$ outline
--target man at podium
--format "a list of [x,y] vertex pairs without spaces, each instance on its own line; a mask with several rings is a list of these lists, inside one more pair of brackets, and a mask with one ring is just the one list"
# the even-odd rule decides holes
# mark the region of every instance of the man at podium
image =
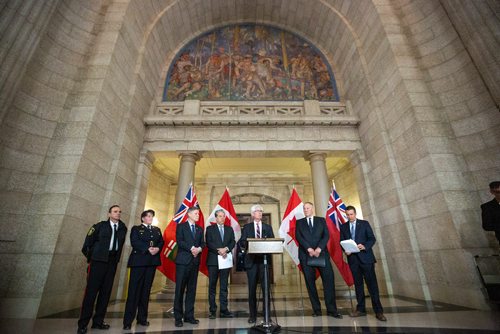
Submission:
[[248,282],[248,288],[249,316],[248,323],[255,323],[257,315],[257,297],[256,293],[257,285],[257,279],[261,280],[260,281],[262,292],[262,296],[264,296],[264,288],[263,284],[264,278],[264,255],[260,254],[248,254],[247,249],[247,238],[274,238],[273,230],[271,226],[262,222],[263,207],[257,204],[251,207],[252,222],[248,223],[243,227],[241,237],[239,242],[242,249],[245,250],[245,257],[244,259]]

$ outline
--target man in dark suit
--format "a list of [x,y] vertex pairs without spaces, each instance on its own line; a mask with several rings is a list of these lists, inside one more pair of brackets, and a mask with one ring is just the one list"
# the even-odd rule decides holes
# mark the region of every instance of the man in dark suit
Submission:
[[247,248],[247,238],[274,238],[273,230],[271,226],[262,222],[263,207],[259,205],[253,205],[251,208],[251,214],[253,221],[245,225],[242,230],[242,234],[240,240],[240,247],[245,250],[245,259],[244,259],[248,282],[248,288],[249,316],[248,323],[255,323],[257,314],[257,296],[256,292],[258,279],[261,281],[262,295],[264,297],[264,288],[263,284],[264,276],[264,268],[263,255],[249,254],[246,252]]
[[481,205],[482,217],[482,226],[484,230],[489,231],[494,231],[497,239],[500,245],[500,181],[494,181],[489,184],[490,192],[494,197],[492,200]]
[[383,321],[387,320],[383,313],[383,308],[380,301],[378,285],[374,265],[376,261],[372,248],[376,241],[373,231],[368,221],[356,219],[356,209],[352,206],[346,206],[346,212],[349,222],[341,225],[340,234],[341,241],[351,239],[355,241],[359,250],[358,254],[346,252],[350,268],[354,279],[357,304],[356,309],[349,315],[352,317],[366,316],[366,312],[364,286],[364,280],[366,282],[372,302],[372,306],[378,320]]
[[147,210],[141,213],[142,224],[132,227],[130,237],[132,249],[128,262],[128,267],[130,267],[130,275],[127,298],[124,315],[123,325],[125,330],[129,330],[137,312],[137,324],[144,326],[150,326],[147,320],[149,300],[151,288],[154,278],[157,266],[161,265],[160,252],[164,243],[160,228],[152,225],[155,214],[154,210]]
[[[341,320],[342,316],[338,311],[335,296],[334,275],[330,260],[330,256],[326,247],[329,239],[329,234],[325,219],[321,217],[314,216],[313,204],[307,201],[304,205],[304,210],[305,218],[299,219],[296,224],[296,238],[299,244],[299,258],[306,284],[313,311],[313,317],[322,316],[321,307],[315,282],[316,280],[316,270],[319,270],[323,284],[324,292],[324,297],[328,315]],[[309,261],[324,257],[324,266],[311,266]]]
[[226,216],[224,210],[220,209],[215,212],[216,224],[206,227],[206,245],[208,249],[207,264],[209,276],[209,319],[215,319],[216,315],[217,305],[215,301],[217,281],[220,275],[220,284],[219,299],[221,308],[220,313],[221,318],[232,318],[233,314],[228,309],[228,281],[230,268],[219,269],[218,260],[219,256],[226,258],[232,251],[235,245],[235,236],[232,227],[224,225]]
[[120,220],[121,214],[121,208],[117,205],[112,205],[108,211],[108,220],[97,223],[92,226],[88,232],[83,245],[82,252],[86,257],[88,262],[87,277],[87,284],[81,308],[81,313],[78,322],[78,334],[83,334],[87,332],[87,327],[94,310],[94,303],[95,305],[92,328],[107,330],[110,326],[104,320],[113,285],[114,278],[125,240],[127,229],[126,225]]
[[[183,321],[193,324],[198,324],[199,320],[195,319],[194,314],[194,307],[196,292],[198,273],[202,248],[205,246],[203,233],[203,229],[196,224],[199,219],[199,208],[195,207],[191,207],[187,210],[188,220],[178,225],[176,231],[176,240],[178,249],[175,261],[176,263],[176,283],[174,303],[174,307],[175,327],[183,327]],[[183,309],[184,293],[185,295],[185,304]]]

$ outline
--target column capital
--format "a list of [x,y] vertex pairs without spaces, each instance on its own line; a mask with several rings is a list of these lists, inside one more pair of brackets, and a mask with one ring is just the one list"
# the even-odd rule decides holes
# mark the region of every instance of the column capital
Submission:
[[304,158],[305,160],[310,162],[319,161],[325,161],[327,154],[325,151],[310,151],[306,153]]
[[145,165],[150,169],[152,169],[152,167],[156,159],[156,158],[152,152],[148,150],[144,151],[144,150],[140,152],[140,154],[139,161]]
[[189,161],[196,162],[200,160],[202,156],[201,155],[198,151],[177,151],[179,158],[183,161]]

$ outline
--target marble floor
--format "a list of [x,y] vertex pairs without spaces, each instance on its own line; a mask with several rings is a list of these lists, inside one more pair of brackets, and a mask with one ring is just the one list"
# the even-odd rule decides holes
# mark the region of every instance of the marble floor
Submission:
[[[275,287],[273,320],[281,326],[281,333],[454,333],[500,333],[500,311],[486,311],[471,309],[451,304],[435,303],[426,303],[421,300],[407,298],[400,296],[382,296],[382,302],[388,322],[379,322],[369,307],[367,317],[351,318],[347,315],[352,308],[351,301],[353,294],[348,291],[337,291],[337,302],[339,310],[344,316],[342,320],[326,316],[311,318],[311,307],[305,291],[296,287]],[[109,305],[106,320],[112,327],[106,331],[89,329],[89,333],[113,334],[118,333],[215,333],[259,333],[247,323],[248,313],[248,306],[246,298],[246,285],[232,285],[230,291],[230,309],[236,316],[232,319],[208,319],[208,303],[206,289],[198,289],[195,315],[201,322],[197,325],[186,324],[181,328],[175,328],[172,312],[172,294],[152,294],[149,315],[150,327],[145,327],[134,324],[131,331],[122,331],[122,320],[125,300],[115,300]],[[31,333],[55,334],[60,333],[75,333],[79,309],[74,309],[34,320],[8,319],[0,319],[0,333],[12,333],[16,334]],[[371,305],[368,299],[366,305]]]

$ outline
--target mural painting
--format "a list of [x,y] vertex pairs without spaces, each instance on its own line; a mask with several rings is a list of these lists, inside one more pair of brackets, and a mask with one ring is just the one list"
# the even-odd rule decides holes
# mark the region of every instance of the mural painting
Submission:
[[333,72],[321,53],[305,40],[291,33],[269,26],[247,24],[227,26],[210,32],[194,40],[184,47],[172,63],[167,75],[163,98],[164,101],[182,101],[186,99],[231,101],[254,100],[294,101],[308,99],[314,99],[322,101],[338,101],[339,99]]

